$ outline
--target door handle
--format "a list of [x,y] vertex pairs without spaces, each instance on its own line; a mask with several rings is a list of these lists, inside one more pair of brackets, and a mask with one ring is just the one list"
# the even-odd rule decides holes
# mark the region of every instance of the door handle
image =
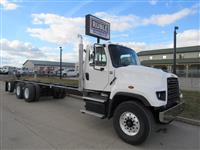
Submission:
[[104,69],[105,68],[100,68],[100,71],[103,71]]
[[89,80],[89,73],[85,73],[86,80]]

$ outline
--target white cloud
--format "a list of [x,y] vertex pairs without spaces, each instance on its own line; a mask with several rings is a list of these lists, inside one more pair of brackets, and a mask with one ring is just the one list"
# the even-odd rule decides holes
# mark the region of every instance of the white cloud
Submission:
[[120,44],[128,47],[131,48],[137,52],[145,50],[151,50],[158,49],[169,48],[171,47],[171,43],[169,42],[162,43],[148,44],[144,42],[137,42],[134,41],[130,42],[123,42],[118,44]]
[[[63,60],[71,62],[75,62],[78,61],[78,43],[77,34],[85,35],[84,31],[85,17],[66,17],[54,14],[44,13],[40,14],[32,14],[33,27],[29,27],[26,31],[30,33],[30,35],[39,39],[53,43],[59,45],[65,46],[65,44],[72,46],[73,48],[71,52],[65,53],[63,55]],[[138,16],[132,15],[123,16],[113,15],[109,14],[105,12],[98,12],[94,14],[94,15],[103,19],[111,23],[111,31],[115,31],[113,37],[117,37],[119,34],[115,34],[119,31],[121,36],[123,35],[123,31],[127,31],[136,27],[141,26],[146,26],[152,24],[159,26],[164,26],[175,22],[191,14],[196,13],[198,7],[186,8],[174,13],[169,14],[165,14],[153,15],[148,18],[142,18]],[[188,30],[178,34],[177,41],[178,46],[188,46],[197,44],[197,33],[199,37],[199,30]],[[149,49],[155,49],[172,47],[172,43],[171,41],[163,43],[152,44],[148,44],[144,42],[131,42],[126,42],[120,43],[132,48],[138,51]],[[48,51],[49,48],[43,49],[45,48],[40,48],[45,55],[45,59],[59,61],[59,56],[56,52],[52,51]],[[87,39],[83,43],[90,43]],[[124,36],[128,36],[124,34]]]
[[162,29],[161,34],[165,35],[166,33],[167,32],[163,30]]
[[[43,53],[45,54],[45,58],[42,59],[46,60],[55,61],[59,61],[60,59],[60,53],[59,48],[55,49],[47,47],[44,47],[40,48]],[[63,51],[62,56],[63,61],[66,62],[77,62],[78,60],[78,45],[73,47],[76,47],[70,52],[65,52]],[[63,50],[66,48],[64,47],[63,47]]]
[[113,39],[124,38],[128,38],[129,36],[129,34],[125,34],[121,33],[123,34],[113,34],[111,38]]
[[[27,30],[30,34],[32,36],[48,42],[59,44],[73,44],[77,42],[77,35],[80,34],[84,35],[84,30],[85,18],[83,17],[66,17],[54,14],[44,13],[40,13],[42,14],[32,14],[33,21],[34,27],[29,27]],[[132,15],[123,16],[113,15],[109,14],[105,12],[98,12],[93,15],[95,15],[111,23],[111,31],[121,32],[129,30],[139,26],[146,26],[152,24],[160,26],[163,26],[171,24],[191,14],[196,13],[198,7],[194,6],[190,8],[186,8],[174,13],[169,14],[165,14],[153,15],[148,18],[142,18],[138,16]],[[45,25],[45,27],[41,27],[41,25]]]
[[168,14],[163,14],[153,15],[147,18],[142,18],[138,16],[132,15],[123,16],[113,15],[109,14],[105,12],[98,12],[93,15],[95,15],[108,21],[111,23],[111,30],[114,31],[123,31],[127,30],[140,26],[146,26],[152,24],[159,26],[165,26],[173,23],[189,15],[193,14],[197,12],[199,8],[199,6],[195,5],[194,6],[190,8],[186,8],[181,10],[174,13]]
[[[34,46],[30,43],[20,41],[16,40],[0,39],[1,52],[0,59],[2,63],[1,65],[3,66],[6,65],[16,66],[20,67],[27,59],[45,60],[54,61],[59,61],[60,57],[59,48],[42,47],[40,48]],[[78,60],[78,46],[77,44],[71,52],[63,52],[63,61],[66,62],[77,62]],[[84,41],[84,44],[89,43],[86,41]],[[65,48],[66,47],[62,48],[65,49]]]
[[[190,30],[186,30],[177,34],[177,47],[181,47],[190,46],[200,45],[200,29],[188,29]],[[173,45],[173,42],[169,42],[166,46],[167,47],[171,47],[172,49]]]
[[18,5],[12,2],[10,2],[7,0],[0,0],[0,5],[2,5],[5,10],[13,10],[17,8],[18,6]]
[[10,54],[11,55],[20,55],[18,56],[22,57],[36,58],[42,56],[44,55],[42,54],[40,49],[36,47],[34,47],[31,43],[23,42],[16,40],[10,41],[6,39],[1,39],[0,42],[1,48],[2,46],[2,51]]
[[132,15],[123,16],[113,15],[109,14],[105,12],[101,12],[95,13],[95,15],[108,21],[111,23],[111,30],[116,31],[123,31],[139,26],[143,26],[152,24],[160,26],[163,26],[171,24],[189,15],[193,14],[197,12],[198,8],[197,6],[194,6],[190,8],[186,8],[174,13],[169,14],[165,14],[153,15],[148,18],[142,18],[138,16]]
[[151,0],[148,2],[152,5],[156,5],[158,1],[159,0]]
[[[177,47],[182,47],[191,46],[200,45],[200,29],[189,29],[191,30],[186,30],[177,34]],[[144,42],[136,42],[132,41],[134,42],[127,42],[119,43],[123,45],[124,45],[133,49],[137,52],[144,50],[151,50],[158,49],[169,48],[173,48],[173,41],[170,41],[162,43],[148,44]]]
[[179,20],[191,14],[192,14],[196,13],[197,9],[196,7],[191,7],[193,8],[186,8],[179,11],[175,13],[169,14],[153,15],[149,18],[145,19],[142,20],[144,21],[142,21],[144,25],[154,24],[159,26],[163,26],[174,23],[175,22],[178,20]]
[[45,55],[39,48],[35,47],[30,43],[23,42],[16,40],[11,41],[6,39],[0,39],[0,44],[2,49],[1,50],[1,54],[2,65],[6,65],[4,64],[16,66],[21,66],[23,62],[27,59],[39,59],[45,57]]
[[[78,53],[69,52],[67,53],[63,53],[62,58],[63,62],[78,62]],[[60,60],[60,56],[58,55],[59,53],[55,54],[51,54],[47,55],[47,59],[45,60],[55,61],[59,61]]]
[[200,29],[189,29],[191,30],[186,30],[181,33],[178,33],[177,36],[177,42],[178,46],[183,46],[181,45],[185,46],[196,45],[200,45]]
[[[86,18],[82,17],[69,18],[53,14],[46,14],[43,13],[39,14],[34,14],[32,15],[33,19],[33,24],[36,25],[45,25],[49,26],[46,28],[28,28],[27,30],[30,34],[31,36],[36,37],[42,40],[50,42],[65,47],[65,45],[69,45],[73,47],[74,48],[70,51],[72,52],[63,53],[63,61],[70,62],[74,62],[78,61],[78,34],[84,35],[84,27],[85,19]],[[49,48],[41,48],[42,50],[46,55],[48,60],[50,60],[59,61],[59,57],[58,53],[52,50],[47,52],[48,51],[44,50]],[[85,37],[83,42],[86,46],[89,42]]]
[[141,23],[141,18],[137,16],[133,15],[122,16],[116,15],[112,15],[105,12],[98,12],[94,14],[94,15],[107,21],[111,23],[111,31],[123,31],[139,26]]
[[39,38],[39,39],[54,43],[59,44],[69,44],[73,43],[77,41],[77,35],[80,34],[84,34],[84,27],[83,29],[84,22],[84,18],[79,17],[73,18],[65,18],[65,17],[53,14],[46,14],[43,13],[39,14],[34,14],[32,15],[33,19],[33,23],[36,25],[40,25],[43,24],[49,26],[46,28],[28,28],[27,30],[31,35],[31,36]]
[[133,49],[137,52],[138,52],[146,48],[147,46],[148,45],[144,42],[120,42],[122,43],[118,43],[120,44],[128,47]]

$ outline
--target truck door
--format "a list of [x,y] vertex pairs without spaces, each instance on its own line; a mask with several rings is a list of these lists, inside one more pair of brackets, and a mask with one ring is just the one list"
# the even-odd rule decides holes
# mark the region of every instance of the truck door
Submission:
[[89,56],[87,59],[88,59],[88,63],[85,71],[85,89],[89,89],[93,90],[104,91],[104,90],[108,84],[108,65],[106,52],[104,46],[99,44],[94,46],[94,49],[90,49]]

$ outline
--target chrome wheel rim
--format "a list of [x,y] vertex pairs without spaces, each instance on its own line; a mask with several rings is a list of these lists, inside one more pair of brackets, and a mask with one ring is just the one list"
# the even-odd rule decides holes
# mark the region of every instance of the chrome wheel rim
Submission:
[[16,94],[19,96],[21,91],[20,86],[17,86],[16,90]]
[[126,134],[130,136],[134,136],[139,132],[140,128],[140,124],[139,120],[137,116],[131,112],[123,112],[125,113],[121,114],[119,121],[121,130]]
[[25,87],[24,94],[25,99],[28,99],[29,97],[29,90],[30,89],[26,88]]

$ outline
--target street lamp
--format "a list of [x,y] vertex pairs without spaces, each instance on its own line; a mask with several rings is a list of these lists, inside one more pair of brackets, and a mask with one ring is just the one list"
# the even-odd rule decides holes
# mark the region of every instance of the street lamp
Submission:
[[175,31],[179,29],[178,26],[175,26],[174,29],[174,50],[173,55],[174,53],[173,66],[173,73],[176,74],[176,34],[178,33]]
[[60,48],[60,80],[62,77],[62,47],[58,47]]

